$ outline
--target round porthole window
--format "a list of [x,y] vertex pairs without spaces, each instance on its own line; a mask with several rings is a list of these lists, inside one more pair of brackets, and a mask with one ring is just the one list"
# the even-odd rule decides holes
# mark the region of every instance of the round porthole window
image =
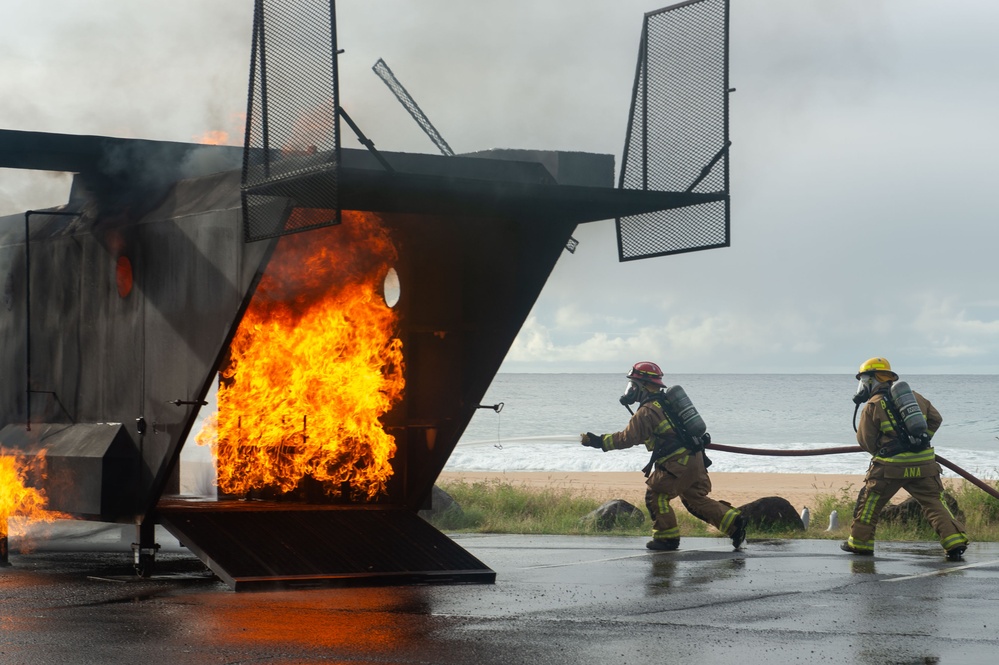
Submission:
[[123,255],[118,257],[116,265],[116,280],[117,290],[120,297],[125,298],[131,292],[133,285],[133,275],[131,261]]
[[393,268],[389,268],[383,283],[383,297],[386,303],[390,307],[394,307],[398,302],[401,296],[401,287],[398,272]]

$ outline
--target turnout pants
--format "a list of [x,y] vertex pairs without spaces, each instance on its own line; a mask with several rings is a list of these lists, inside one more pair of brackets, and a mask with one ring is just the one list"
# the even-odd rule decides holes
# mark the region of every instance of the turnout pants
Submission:
[[856,549],[874,552],[875,533],[882,509],[886,506],[900,489],[905,489],[922,507],[923,513],[936,532],[944,549],[949,550],[959,545],[967,545],[968,541],[963,525],[950,511],[943,499],[944,490],[940,477],[939,465],[935,462],[921,467],[922,474],[918,477],[905,477],[905,469],[919,468],[873,462],[867,473],[864,486],[859,493],[848,543]]
[[711,483],[704,465],[702,453],[690,453],[684,450],[657,465],[647,480],[646,504],[653,522],[653,538],[657,540],[678,539],[680,535],[676,516],[670,505],[672,499],[679,497],[687,510],[697,518],[712,525],[728,536],[733,529],[733,522],[739,511],[726,504],[709,498]]

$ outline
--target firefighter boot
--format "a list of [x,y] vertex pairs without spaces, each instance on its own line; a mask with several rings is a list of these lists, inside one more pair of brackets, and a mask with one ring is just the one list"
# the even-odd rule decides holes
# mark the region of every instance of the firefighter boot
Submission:
[[869,550],[858,548],[852,545],[851,545],[849,541],[845,541],[841,543],[840,548],[844,551],[860,555],[873,555],[873,549]]
[[731,534],[732,545],[735,550],[739,550],[745,540],[746,536],[747,520],[740,514],[735,517],[733,527]]
[[666,539],[654,539],[649,541],[646,545],[647,549],[663,551],[673,551],[679,548],[680,538],[668,538]]
[[946,552],[946,558],[951,561],[961,561],[966,550],[966,545],[959,545],[952,548]]

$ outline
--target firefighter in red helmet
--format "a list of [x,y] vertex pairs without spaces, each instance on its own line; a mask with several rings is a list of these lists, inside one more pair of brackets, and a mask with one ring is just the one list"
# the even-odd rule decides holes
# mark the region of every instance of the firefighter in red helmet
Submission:
[[620,399],[622,405],[640,404],[627,425],[621,432],[598,435],[589,432],[580,436],[582,445],[597,448],[605,452],[643,445],[651,452],[651,460],[644,470],[647,478],[646,504],[653,522],[653,536],[646,546],[653,550],[675,550],[679,548],[680,536],[676,515],[669,504],[672,499],[679,497],[690,514],[712,525],[730,537],[734,548],[739,550],[746,536],[746,521],[739,511],[726,504],[709,498],[711,483],[706,470],[707,463],[703,450],[710,437],[700,416],[680,386],[667,388],[663,382],[663,372],[657,364],[644,361],[635,364],[627,376],[628,382],[626,392]]

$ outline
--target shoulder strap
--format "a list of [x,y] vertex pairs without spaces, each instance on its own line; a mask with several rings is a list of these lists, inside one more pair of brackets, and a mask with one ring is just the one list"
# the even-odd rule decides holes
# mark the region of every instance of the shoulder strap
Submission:
[[888,418],[897,436],[897,442],[903,447],[904,451],[910,451],[915,452],[926,448],[928,444],[918,445],[912,442],[917,440],[910,435],[899,412],[891,397],[890,391],[886,391],[881,398],[880,404],[885,410]]
[[659,394],[655,399],[655,403],[661,408],[664,414],[670,422],[685,447],[692,452],[697,452],[703,449],[698,440],[691,436],[683,426],[681,419],[673,412],[663,394]]
[[885,411],[889,421],[897,435],[908,438],[908,432],[905,427],[902,419],[896,408],[889,392],[885,391],[881,396],[880,405]]

